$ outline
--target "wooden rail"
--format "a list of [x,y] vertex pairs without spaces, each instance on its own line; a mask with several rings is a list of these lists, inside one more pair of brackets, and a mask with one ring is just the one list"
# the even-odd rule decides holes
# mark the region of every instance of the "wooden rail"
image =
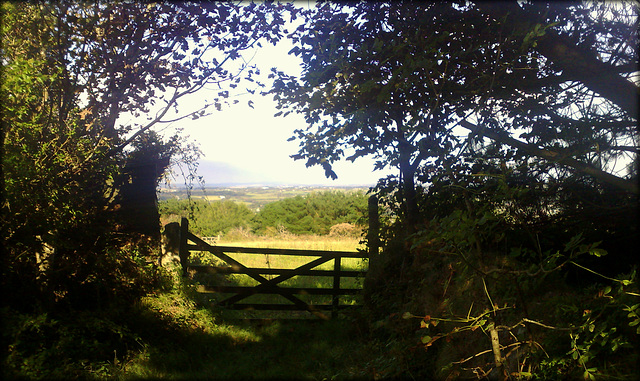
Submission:
[[[280,310],[292,311],[297,310],[306,310],[323,319],[329,318],[320,311],[332,310],[332,314],[339,310],[354,307],[353,305],[340,305],[340,295],[357,295],[362,290],[341,288],[341,278],[348,277],[360,277],[365,275],[366,271],[341,270],[341,258],[367,258],[367,254],[358,252],[285,249],[220,246],[211,245],[188,231],[188,220],[184,217],[181,222],[181,228],[180,257],[184,275],[191,271],[198,273],[219,274],[245,274],[259,282],[257,286],[248,287],[242,286],[201,285],[198,291],[203,293],[214,292],[236,294],[218,302],[218,305],[231,309]],[[250,268],[231,257],[226,253],[237,253],[318,257],[294,269],[258,268]],[[295,276],[325,276],[333,278],[332,288],[304,288],[282,287],[280,283]],[[226,266],[212,266],[189,264],[190,251],[208,251],[226,263]],[[237,303],[254,294],[277,294],[289,300],[292,304]],[[313,305],[305,302],[295,295],[332,295],[332,303],[324,305]],[[314,270],[313,268],[334,259],[334,270]],[[278,275],[274,278],[268,279],[262,275]]]

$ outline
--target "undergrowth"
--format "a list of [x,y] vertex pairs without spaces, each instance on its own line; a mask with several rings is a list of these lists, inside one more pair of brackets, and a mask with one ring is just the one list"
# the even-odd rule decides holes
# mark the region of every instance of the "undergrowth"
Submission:
[[131,306],[113,306],[107,309],[86,311],[71,311],[55,313],[27,313],[5,308],[0,311],[4,326],[2,332],[3,348],[2,379],[163,379],[172,378],[195,379],[334,379],[373,378],[385,368],[385,362],[389,362],[388,346],[381,341],[371,340],[363,314],[341,315],[332,321],[261,321],[257,323],[222,320],[218,314],[198,303],[194,285],[182,279],[178,270],[165,272],[163,286],[155,294],[147,295]]

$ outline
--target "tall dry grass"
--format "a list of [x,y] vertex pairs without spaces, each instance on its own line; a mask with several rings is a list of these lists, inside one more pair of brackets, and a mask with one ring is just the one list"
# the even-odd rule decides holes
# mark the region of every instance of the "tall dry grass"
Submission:
[[[209,240],[214,244],[222,246],[289,249],[329,251],[350,251],[354,252],[364,249],[364,245],[360,244],[360,239],[355,237],[333,237],[327,236],[282,234],[274,237],[268,237],[251,235],[243,239],[234,238],[230,239],[223,238]],[[229,253],[231,257],[248,267],[265,268],[269,267],[274,268],[292,269],[300,266],[317,258],[315,257],[276,255]],[[342,258],[340,267],[344,270],[366,269],[366,262],[359,258]],[[316,267],[316,269],[333,270],[333,260]]]

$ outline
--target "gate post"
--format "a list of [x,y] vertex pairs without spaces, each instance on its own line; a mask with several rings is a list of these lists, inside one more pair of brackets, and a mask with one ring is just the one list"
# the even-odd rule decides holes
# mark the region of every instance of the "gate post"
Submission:
[[378,200],[376,195],[371,195],[368,200],[368,216],[369,220],[368,241],[368,246],[369,250],[368,254],[370,262],[378,255],[379,251],[379,221]]
[[189,253],[187,245],[188,225],[188,219],[184,217],[181,219],[180,230],[180,234],[179,255],[180,261],[183,271],[182,273],[184,277],[187,275],[188,261],[189,257]]
[[341,256],[336,256],[334,260],[334,269],[333,288],[334,294],[332,300],[332,319],[337,315],[338,310],[340,298],[339,291],[340,293],[340,279],[341,277],[339,272],[341,271]]

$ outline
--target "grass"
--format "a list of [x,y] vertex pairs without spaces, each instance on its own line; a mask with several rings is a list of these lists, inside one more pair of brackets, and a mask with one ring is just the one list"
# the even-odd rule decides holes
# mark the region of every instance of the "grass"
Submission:
[[225,246],[260,247],[273,248],[291,249],[314,250],[354,251],[366,248],[360,244],[359,237],[339,237],[311,235],[296,235],[288,233],[283,233],[276,236],[264,236],[248,235],[244,237],[231,236],[230,238],[224,236],[216,243]]
[[[328,251],[348,251],[355,252],[364,247],[359,242],[358,238],[338,238],[323,236],[293,236],[283,239],[278,239],[266,237],[253,237],[253,239],[248,241],[241,241],[233,240],[229,241],[221,240],[217,244],[221,246],[229,246],[259,248],[271,248]],[[317,257],[278,255],[246,254],[239,253],[231,253],[230,256],[249,267],[268,268],[277,268],[292,269],[316,259]],[[366,265],[361,258],[342,258],[340,267],[344,270],[349,270],[366,269]],[[316,269],[333,270],[333,260],[317,267]]]
[[150,338],[139,351],[132,353],[127,360],[119,364],[114,375],[120,380],[137,379],[285,379],[315,380],[372,378],[371,362],[383,358],[382,348],[368,341],[362,319],[358,314],[343,315],[330,321],[269,320],[255,321],[224,320],[217,314],[194,303],[193,288],[184,283],[168,293],[148,297],[143,300],[141,306],[146,313],[147,319],[156,319],[153,323],[142,324],[146,327],[143,335]]
[[[206,298],[197,292],[197,286],[191,279],[181,277],[179,266],[165,273],[162,287],[154,294],[143,297],[137,304],[112,307],[104,311],[68,312],[65,317],[44,315],[21,315],[9,310],[0,309],[0,317],[14,322],[2,337],[12,343],[8,356],[3,359],[5,379],[112,379],[121,380],[144,379],[218,379],[224,380],[265,379],[327,380],[376,379],[394,374],[398,357],[383,339],[372,336],[366,312],[361,310],[348,311],[339,314],[329,321],[302,319],[279,320],[277,313],[265,318],[257,312],[223,311],[211,307]],[[250,241],[221,241],[220,245],[304,249],[354,251],[358,246],[358,239],[318,237],[292,238],[281,240],[263,238]],[[291,287],[307,285],[326,287],[331,278],[313,277],[295,277],[286,284]],[[314,257],[288,257],[277,259],[272,255],[271,264],[294,267]],[[264,266],[265,257],[261,255],[237,255],[238,259],[253,267]],[[366,268],[367,263],[357,259],[352,262],[345,261],[343,269]],[[240,279],[230,277],[224,281],[242,283]],[[238,320],[237,317],[261,318],[261,320]],[[202,261],[213,261],[210,255],[202,255]],[[226,312],[246,313],[243,317]],[[297,317],[307,314],[304,310]]]
[[[2,374],[5,379],[180,379],[290,379],[313,380],[370,378],[384,366],[388,358],[387,349],[368,336],[366,320],[360,310],[341,313],[331,320],[278,320],[278,314],[260,316],[259,312],[229,311],[246,314],[235,316],[211,307],[204,296],[196,292],[197,285],[180,275],[180,267],[166,273],[164,285],[155,294],[146,296],[134,305],[115,306],[103,311],[70,312],[62,315],[36,315],[20,314],[8,309],[0,309],[1,318],[11,323],[3,334],[3,340],[12,343],[2,363],[4,368]],[[312,239],[266,240],[251,242],[220,242],[225,245],[352,250],[357,247],[357,239]],[[326,286],[325,279],[318,277],[294,277],[287,286]],[[300,261],[309,261],[309,257],[286,257],[279,265],[296,267]],[[240,257],[252,266],[259,267],[264,255]],[[346,264],[344,268],[356,268],[363,265],[362,261]],[[261,318],[262,320],[238,320],[237,317]],[[227,282],[243,283],[232,277]],[[291,317],[304,317],[305,311]]]
[[120,379],[234,379],[299,379],[303,380],[350,379],[362,376],[363,370],[359,369],[360,343],[353,336],[352,329],[344,322],[274,321],[261,325],[250,323],[237,323],[233,325],[219,324],[204,332],[184,332],[172,335],[173,342],[148,347],[133,357],[122,367]]

